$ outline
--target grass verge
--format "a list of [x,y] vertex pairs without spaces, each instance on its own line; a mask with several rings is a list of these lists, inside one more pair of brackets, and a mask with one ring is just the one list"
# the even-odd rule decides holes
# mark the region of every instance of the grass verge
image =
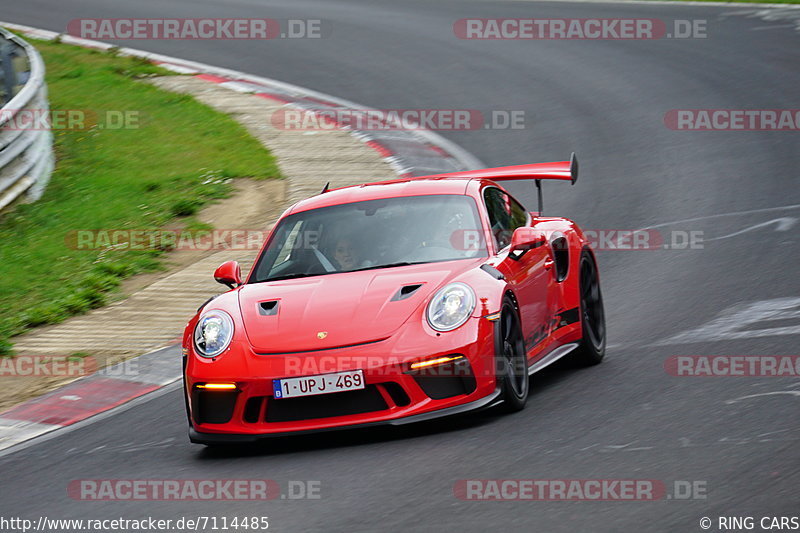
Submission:
[[[73,129],[54,129],[57,166],[43,198],[36,203],[19,205],[0,216],[0,354],[11,354],[11,337],[36,326],[53,323],[104,305],[123,279],[137,273],[161,268],[161,256],[166,250],[129,250],[112,248],[87,251],[70,246],[70,231],[93,229],[157,229],[178,218],[187,227],[197,223],[191,217],[205,204],[230,194],[229,180],[237,177],[276,178],[280,175],[274,157],[237,122],[187,96],[164,91],[143,82],[141,78],[172,74],[141,59],[120,57],[114,53],[89,50],[61,43],[32,41],[45,60],[51,110],[85,110],[84,123],[73,123]],[[122,127],[111,119],[127,116]]]

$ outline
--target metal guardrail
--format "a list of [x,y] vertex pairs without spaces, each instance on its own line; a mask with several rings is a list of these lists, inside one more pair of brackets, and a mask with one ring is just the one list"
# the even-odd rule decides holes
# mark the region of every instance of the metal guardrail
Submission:
[[40,116],[49,111],[44,63],[38,52],[30,44],[0,27],[0,100],[3,105],[0,109],[0,211],[18,200],[33,201],[40,199],[49,180],[54,166],[53,137],[50,129],[21,126],[20,113],[30,113],[34,116]]

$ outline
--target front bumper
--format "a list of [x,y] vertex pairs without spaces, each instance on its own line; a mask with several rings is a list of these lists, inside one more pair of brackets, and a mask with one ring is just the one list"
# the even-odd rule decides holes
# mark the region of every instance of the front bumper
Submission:
[[[248,346],[232,344],[232,351],[214,362],[200,358],[191,353],[186,356],[185,389],[191,426],[190,435],[192,442],[205,443],[246,442],[268,437],[293,435],[347,428],[406,424],[483,408],[495,402],[499,394],[494,362],[494,322],[481,318],[474,318],[459,331],[431,338],[419,331],[409,335],[398,335],[383,341],[345,348],[310,353],[266,356],[253,353]],[[366,387],[360,390],[294,398],[274,399],[272,379],[313,375],[363,369]],[[445,366],[432,373],[408,371],[410,362],[455,355],[462,355],[463,359],[452,365],[453,373]],[[195,384],[222,381],[236,383],[236,390],[199,392]]]
[[501,390],[498,386],[491,394],[485,397],[468,403],[434,411],[382,421],[320,428],[301,431],[292,431],[280,433],[275,432],[259,434],[213,433],[198,432],[194,427],[190,427],[189,432],[190,442],[198,444],[227,444],[250,443],[272,438],[315,434],[325,432],[381,426],[397,426],[427,421],[432,419],[479,411],[489,408],[499,403]]

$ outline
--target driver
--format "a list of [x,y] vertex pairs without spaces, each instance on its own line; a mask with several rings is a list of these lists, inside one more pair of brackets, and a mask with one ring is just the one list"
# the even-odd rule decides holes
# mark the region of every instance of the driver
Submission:
[[334,265],[339,271],[345,271],[355,269],[358,265],[355,246],[352,238],[347,236],[343,236],[334,241],[332,257]]

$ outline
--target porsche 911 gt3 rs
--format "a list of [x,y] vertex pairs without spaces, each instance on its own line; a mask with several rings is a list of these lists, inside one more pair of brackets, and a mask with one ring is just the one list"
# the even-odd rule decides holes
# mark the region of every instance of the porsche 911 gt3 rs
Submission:
[[[579,227],[569,219],[542,215],[541,180],[576,181],[578,169],[574,153],[569,161],[523,165],[394,180],[328,190],[291,206],[275,224],[245,280],[235,260],[220,265],[213,277],[232,289],[205,303],[187,325],[183,337],[184,389],[192,442],[211,444],[247,441],[267,437],[380,424],[397,425],[494,406],[510,411],[523,409],[528,398],[529,375],[566,356],[578,363],[591,366],[603,360],[606,340],[603,303],[595,255]],[[533,180],[539,192],[539,211],[529,212],[499,184],[509,180]]]

